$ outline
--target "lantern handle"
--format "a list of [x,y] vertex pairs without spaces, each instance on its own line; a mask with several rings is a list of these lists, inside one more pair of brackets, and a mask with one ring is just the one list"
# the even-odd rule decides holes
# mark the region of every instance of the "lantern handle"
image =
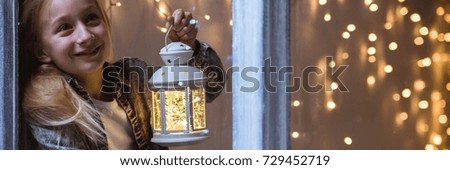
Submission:
[[165,44],[166,52],[168,52],[167,42],[168,36],[173,26],[174,25],[170,25],[170,26],[166,34],[165,39]]

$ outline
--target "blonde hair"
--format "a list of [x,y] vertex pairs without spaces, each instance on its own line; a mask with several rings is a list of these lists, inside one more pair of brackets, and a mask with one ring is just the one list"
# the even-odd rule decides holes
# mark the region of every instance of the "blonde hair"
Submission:
[[22,105],[23,111],[26,113],[27,119],[31,124],[39,126],[61,126],[70,124],[74,124],[77,128],[91,140],[96,143],[105,143],[105,138],[103,134],[105,133],[99,120],[100,113],[73,90],[67,82],[61,72],[53,65],[47,64],[43,64],[38,69],[34,75],[31,78],[28,85],[25,89]]
[[[93,142],[97,144],[105,144],[106,140],[105,131],[100,122],[100,113],[89,103],[75,92],[70,86],[65,79],[62,72],[53,64],[42,64],[37,58],[42,52],[39,35],[39,17],[41,12],[49,0],[25,0],[22,5],[19,32],[19,43],[20,51],[19,55],[20,89],[20,99],[22,112],[24,113],[28,123],[39,126],[62,126],[72,124],[76,126],[78,131],[87,136]],[[111,38],[111,26],[104,9],[99,0],[94,0],[100,11],[107,28],[109,38]],[[111,60],[111,56],[108,56],[108,60]]]

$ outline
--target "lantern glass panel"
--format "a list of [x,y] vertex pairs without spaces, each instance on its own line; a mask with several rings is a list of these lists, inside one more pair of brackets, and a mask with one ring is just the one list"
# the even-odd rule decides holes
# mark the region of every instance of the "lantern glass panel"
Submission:
[[160,92],[152,92],[153,96],[152,97],[153,104],[152,102],[153,107],[152,118],[152,124],[155,131],[161,131],[162,127],[161,122],[161,109]]
[[185,130],[187,126],[186,115],[186,94],[184,90],[179,90],[181,91],[165,91],[165,104],[166,130],[168,131],[172,131]]
[[203,87],[198,89],[193,89],[192,92],[192,99],[193,111],[194,125],[194,129],[202,129],[206,128],[206,123],[205,104],[205,95]]
[[162,131],[161,116],[161,94],[165,94],[164,99],[166,126],[166,131],[182,131],[186,129],[186,100],[185,91],[164,91],[164,93],[157,92],[153,92],[152,100],[153,102],[153,115],[152,119],[153,127],[155,131]]

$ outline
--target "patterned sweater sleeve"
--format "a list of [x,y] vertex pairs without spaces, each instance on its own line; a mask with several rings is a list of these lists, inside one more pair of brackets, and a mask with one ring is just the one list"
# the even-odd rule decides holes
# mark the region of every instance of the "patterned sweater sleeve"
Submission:
[[196,40],[197,45],[200,49],[194,53],[194,57],[189,61],[189,65],[194,66],[201,69],[207,77],[207,82],[205,87],[206,95],[206,102],[211,102],[217,97],[218,97],[224,88],[225,81],[226,79],[224,70],[220,59],[216,52],[206,43]]

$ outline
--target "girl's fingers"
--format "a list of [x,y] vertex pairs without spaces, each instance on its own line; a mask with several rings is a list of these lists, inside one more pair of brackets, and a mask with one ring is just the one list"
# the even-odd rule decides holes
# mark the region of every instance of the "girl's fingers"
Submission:
[[168,16],[166,20],[166,25],[165,26],[167,29],[171,26],[169,25],[173,25],[174,21],[174,17],[170,16]]
[[195,42],[196,37],[198,30],[199,29],[196,28],[192,29],[189,33],[182,35],[184,36],[179,37],[179,39],[180,41],[189,45],[193,45],[190,43]]
[[192,24],[188,24],[190,25],[184,27],[181,31],[177,32],[177,35],[180,37],[192,31],[195,27],[196,26]]
[[193,19],[192,14],[189,12],[185,12],[184,15],[185,16],[183,20],[183,26],[188,26],[191,19]]
[[182,22],[182,21],[185,17],[185,12],[181,9],[177,9],[173,14],[174,19],[173,28],[171,28],[178,32],[178,31],[182,31],[181,30],[184,26]]
[[195,27],[195,24],[190,24],[190,20],[193,19],[192,14],[193,13],[183,11],[182,9],[177,9],[173,14],[173,15],[168,17],[167,20],[166,24],[166,28],[169,28],[171,24],[172,25],[172,29],[167,31],[169,31],[169,38],[173,41],[179,41],[185,43],[189,45],[193,42],[195,42],[196,37],[198,30],[199,29]]

